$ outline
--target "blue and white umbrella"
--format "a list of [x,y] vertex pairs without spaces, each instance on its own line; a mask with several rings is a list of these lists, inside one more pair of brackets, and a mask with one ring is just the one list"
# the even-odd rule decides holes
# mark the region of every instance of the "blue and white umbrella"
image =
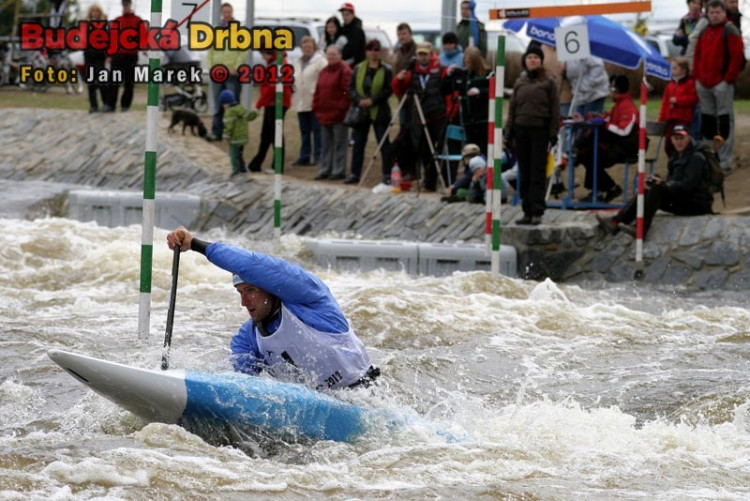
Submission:
[[555,18],[514,19],[506,21],[503,26],[510,31],[519,32],[526,26],[526,34],[534,40],[548,45],[555,46],[555,28],[586,24],[590,42],[590,51],[592,56],[598,57],[610,63],[630,69],[636,69],[643,64],[646,74],[666,80],[670,79],[671,74],[669,62],[642,38],[631,30],[605,17],[597,15]]

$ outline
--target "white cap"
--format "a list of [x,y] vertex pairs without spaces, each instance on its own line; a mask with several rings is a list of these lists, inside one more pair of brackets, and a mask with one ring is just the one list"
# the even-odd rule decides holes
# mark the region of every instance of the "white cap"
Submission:
[[246,283],[239,275],[233,274],[232,277],[232,283],[235,287],[240,284],[245,283]]
[[486,162],[482,156],[481,155],[477,155],[470,160],[469,165],[470,170],[473,172],[480,168],[485,168],[486,166]]

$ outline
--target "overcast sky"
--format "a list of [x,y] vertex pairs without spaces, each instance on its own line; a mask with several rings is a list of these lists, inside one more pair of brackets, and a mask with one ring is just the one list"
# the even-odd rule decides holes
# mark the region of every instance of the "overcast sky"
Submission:
[[[357,14],[367,26],[382,26],[395,43],[395,27],[399,22],[406,21],[414,28],[440,28],[442,0],[362,0],[353,2]],[[325,18],[336,13],[342,2],[334,0],[255,0],[255,16],[281,17],[292,16],[304,16]],[[606,3],[614,0],[583,1],[579,0],[513,0],[491,1],[477,0],[476,11],[480,20],[488,20],[489,9],[582,4],[582,3]],[[652,0],[652,13],[648,16],[651,23],[673,22],[676,29],[676,22],[686,11],[686,0]],[[111,20],[121,13],[120,0],[98,0]],[[151,4],[150,0],[133,0],[136,13],[145,19],[149,19]],[[245,0],[228,0],[235,8],[235,17],[244,22],[246,5]],[[163,17],[165,21],[171,10],[172,0],[163,0]],[[635,20],[636,14],[614,16],[629,25]],[[746,13],[746,18],[750,18],[747,8],[750,4],[750,0],[741,0],[740,4]],[[80,0],[84,13],[93,0]],[[175,0],[183,2],[193,2],[201,0]]]

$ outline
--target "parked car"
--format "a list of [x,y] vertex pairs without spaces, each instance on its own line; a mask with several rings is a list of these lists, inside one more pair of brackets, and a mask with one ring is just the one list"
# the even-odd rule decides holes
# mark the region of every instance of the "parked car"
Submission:
[[377,39],[381,45],[381,58],[386,61],[390,60],[393,50],[393,45],[387,33],[379,27],[371,28],[373,27],[363,27],[365,34],[365,39],[368,41],[372,39]]
[[645,36],[646,42],[659,52],[665,59],[669,59],[673,57],[679,57],[682,49],[681,47],[677,46],[672,43],[673,33],[669,32],[656,32]]
[[[325,25],[325,20],[318,18],[294,17],[280,18],[260,17],[255,19],[254,26],[283,27],[291,29],[293,33],[295,46],[293,50],[287,52],[287,58],[290,63],[297,59],[301,54],[300,43],[303,37],[310,36],[314,38],[317,44],[324,35]],[[386,32],[378,27],[363,27],[366,40],[375,38],[379,40],[383,49],[383,57],[388,59],[393,49],[393,45]],[[258,52],[254,52],[252,56],[252,64],[264,64],[264,61]]]
[[[287,58],[290,63],[302,55],[300,43],[303,37],[308,36],[312,36],[317,43],[323,35],[325,27],[325,21],[319,18],[294,17],[280,18],[260,17],[255,19],[253,25],[257,27],[266,26],[273,28],[278,27],[283,27],[292,30],[295,48],[287,52]],[[254,51],[251,57],[252,65],[259,64],[265,64],[259,52]]]
[[498,37],[502,34],[505,38],[505,47],[506,57],[508,53],[518,53],[523,54],[526,50],[529,40],[524,39],[521,35],[511,31],[501,29],[499,30],[487,31],[488,60],[494,68],[496,50]]
[[439,51],[442,46],[442,34],[441,30],[437,29],[412,29],[412,38],[415,43],[429,42]]

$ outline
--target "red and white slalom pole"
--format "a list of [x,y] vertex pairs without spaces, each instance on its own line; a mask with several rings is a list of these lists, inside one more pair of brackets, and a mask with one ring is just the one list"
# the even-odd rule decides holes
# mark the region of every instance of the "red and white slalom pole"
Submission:
[[643,257],[644,220],[643,222],[644,208],[645,166],[646,148],[646,120],[647,98],[648,91],[645,74],[641,84],[640,103],[638,169],[637,192],[636,242],[636,248],[635,259],[637,263],[642,263]]
[[488,106],[489,110],[488,123],[487,166],[485,202],[485,242],[487,255],[491,255],[492,247],[492,208],[494,177],[494,147],[495,125],[495,75],[489,78],[489,97]]

